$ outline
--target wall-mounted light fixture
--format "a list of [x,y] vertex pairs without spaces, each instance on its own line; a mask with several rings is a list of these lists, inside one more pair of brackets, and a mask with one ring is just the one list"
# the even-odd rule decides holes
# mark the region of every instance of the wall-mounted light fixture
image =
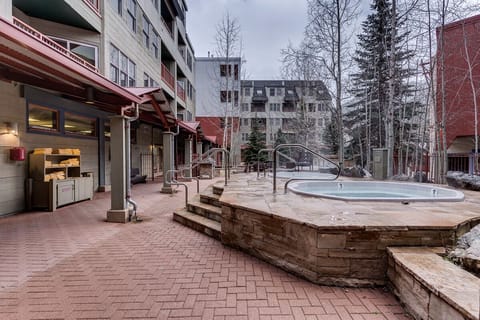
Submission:
[[0,132],[1,135],[10,134],[17,136],[18,134],[18,124],[15,122],[5,122],[4,121],[2,130]]
[[92,87],[87,87],[86,90],[86,98],[85,103],[90,104],[94,104],[94,88]]

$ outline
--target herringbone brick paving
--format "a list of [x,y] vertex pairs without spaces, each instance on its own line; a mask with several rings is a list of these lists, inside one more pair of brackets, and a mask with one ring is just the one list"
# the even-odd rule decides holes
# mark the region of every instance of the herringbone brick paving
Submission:
[[[145,185],[136,185],[133,190],[134,198],[140,205],[140,214],[144,219],[142,223],[112,224],[103,222],[111,202],[108,194],[96,194],[94,200],[63,207],[52,213],[40,212],[21,214],[0,219],[0,320],[21,319],[289,319],[348,320],[409,319],[392,294],[382,289],[359,289],[319,286],[296,277],[245,254],[227,247],[216,241],[172,221],[172,211],[184,205],[184,191],[171,195],[159,194],[161,184],[149,183]],[[202,181],[203,188],[212,182]],[[190,182],[190,190],[196,189]]]

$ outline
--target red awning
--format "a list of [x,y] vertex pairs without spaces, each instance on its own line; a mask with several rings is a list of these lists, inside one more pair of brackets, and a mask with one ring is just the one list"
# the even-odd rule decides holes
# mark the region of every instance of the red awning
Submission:
[[195,126],[193,126],[191,122],[185,122],[180,120],[177,122],[180,127],[181,128],[185,129],[187,132],[195,134],[197,131]]
[[205,136],[205,140],[206,140],[215,144],[217,143],[216,140],[216,136]]

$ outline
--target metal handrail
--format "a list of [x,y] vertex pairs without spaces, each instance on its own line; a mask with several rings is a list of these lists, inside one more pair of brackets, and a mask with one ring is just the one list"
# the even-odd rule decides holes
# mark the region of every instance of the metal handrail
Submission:
[[[181,185],[185,187],[185,203],[187,207],[188,205],[188,186],[186,183],[182,183],[173,178],[173,173],[182,173],[183,170],[169,170],[166,172],[166,176],[165,178],[168,184],[173,185]],[[199,193],[199,179],[194,177],[184,177],[182,174],[182,178],[189,179],[195,179],[197,182],[197,193]]]
[[273,155],[273,193],[276,193],[276,179],[277,159],[277,155],[278,149],[280,149],[286,147],[296,147],[301,148],[332,164],[336,167],[337,167],[337,175],[332,179],[322,179],[318,178],[314,179],[304,179],[296,178],[290,179],[286,182],[285,187],[287,186],[290,181],[299,180],[336,180],[339,176],[341,172],[341,169],[339,165],[331,160],[301,144],[281,144],[274,148]]
[[[260,154],[263,152],[272,152],[275,150],[272,148],[266,148],[264,149],[260,149],[257,154],[257,180],[259,177],[259,172]],[[266,175],[266,170],[264,165],[264,178]],[[264,163],[265,165],[265,162]]]

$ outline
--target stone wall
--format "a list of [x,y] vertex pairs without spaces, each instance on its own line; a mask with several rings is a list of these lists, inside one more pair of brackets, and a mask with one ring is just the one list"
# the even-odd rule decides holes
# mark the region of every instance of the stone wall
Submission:
[[413,231],[406,228],[392,228],[387,227],[371,228],[351,226],[316,226],[275,215],[233,206],[222,202],[222,243],[243,250],[268,262],[316,283],[328,285],[357,286],[382,285],[386,284],[387,259],[386,246],[439,246],[452,245],[456,236],[454,229],[427,229],[417,228]]

